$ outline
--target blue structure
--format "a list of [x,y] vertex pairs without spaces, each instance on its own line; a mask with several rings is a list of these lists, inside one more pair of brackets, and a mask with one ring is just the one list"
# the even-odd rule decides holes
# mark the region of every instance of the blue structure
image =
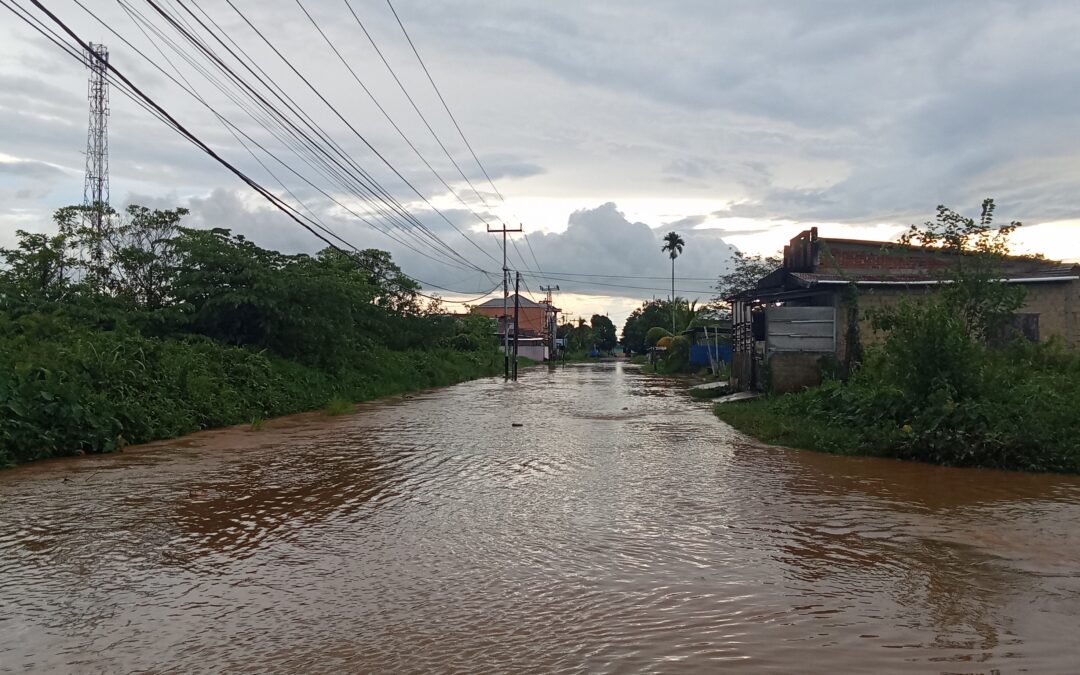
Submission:
[[710,356],[710,352],[714,358],[717,358],[725,363],[730,364],[732,360],[732,348],[730,343],[717,346],[713,345],[700,345],[696,344],[690,346],[690,363],[694,365],[707,366],[711,365]]

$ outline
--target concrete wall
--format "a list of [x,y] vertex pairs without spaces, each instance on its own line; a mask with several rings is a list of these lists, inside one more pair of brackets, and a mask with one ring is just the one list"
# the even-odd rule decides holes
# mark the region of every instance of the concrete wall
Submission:
[[781,352],[774,352],[768,356],[768,368],[771,391],[778,393],[787,393],[799,391],[805,388],[820,385],[822,380],[820,362],[821,357],[831,357],[833,353]]
[[[1039,338],[1041,343],[1057,336],[1073,349],[1080,349],[1080,282],[1073,281],[1026,283],[1027,295],[1024,305],[1018,313],[1039,314]],[[858,299],[860,341],[864,347],[880,344],[886,336],[872,329],[870,320],[865,316],[868,310],[897,306],[904,298],[915,298],[935,291],[934,286],[901,287],[889,286],[861,287]],[[837,358],[843,362],[847,353],[847,304],[841,291],[835,297],[837,312]]]
[[547,358],[547,351],[544,345],[520,345],[518,351],[519,356],[531,359],[537,362],[544,362]]
[[1071,348],[1080,349],[1080,281],[1069,282],[1046,282],[1027,285],[1028,292],[1024,307],[1019,312],[1024,313],[1039,314],[1039,338],[1042,343],[1053,337],[1059,337]]

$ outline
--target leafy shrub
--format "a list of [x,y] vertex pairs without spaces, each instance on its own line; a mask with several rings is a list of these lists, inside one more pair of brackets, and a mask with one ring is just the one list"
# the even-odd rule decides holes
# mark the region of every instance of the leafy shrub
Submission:
[[659,341],[663,338],[668,338],[672,337],[671,332],[662,327],[656,326],[649,329],[648,330],[645,335],[645,345],[650,347],[658,345]]
[[[0,250],[0,466],[83,452],[107,452],[127,444],[177,436],[197,429],[255,422],[277,415],[321,408],[334,398],[355,401],[495,374],[502,368],[491,339],[492,321],[484,317],[452,317],[439,313],[437,305],[421,306],[417,283],[403,275],[387,253],[373,249],[349,254],[329,248],[315,255],[287,255],[262,248],[224,229],[190,230],[179,226],[184,210],[156,211],[131,206],[124,215],[103,207],[101,230],[80,225],[82,206],[59,210],[56,235],[17,232],[17,246]],[[102,257],[85,254],[95,248],[106,252]]]
[[717,415],[768,440],[814,449],[882,455],[949,465],[1049,471],[1080,472],[1080,355],[1055,341],[1035,345],[1022,340],[995,347],[993,339],[1024,301],[1024,288],[998,281],[995,266],[1007,249],[1005,238],[1019,223],[995,229],[990,226],[994,202],[986,200],[978,223],[939,206],[938,220],[921,229],[914,225],[907,238],[952,249],[958,260],[937,292],[870,315],[875,329],[886,332],[883,345],[871,353],[846,383],[826,381],[822,386],[799,393],[764,399],[745,406],[718,406]]

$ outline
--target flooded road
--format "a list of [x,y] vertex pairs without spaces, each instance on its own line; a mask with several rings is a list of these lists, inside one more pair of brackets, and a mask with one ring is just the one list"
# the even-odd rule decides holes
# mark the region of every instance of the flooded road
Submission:
[[490,379],[362,408],[348,417],[300,416],[258,431],[217,432],[147,450],[37,465],[0,473],[0,672],[658,672],[1021,672],[1060,673],[1080,671],[1080,478],[947,469],[881,460],[844,458],[761,446],[732,430],[671,385],[619,363],[526,370],[516,386]]

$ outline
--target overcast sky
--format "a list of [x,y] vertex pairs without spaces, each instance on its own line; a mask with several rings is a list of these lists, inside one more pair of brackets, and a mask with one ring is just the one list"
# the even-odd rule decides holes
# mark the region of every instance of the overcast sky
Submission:
[[[1019,246],[1057,258],[1080,259],[1080,85],[1080,9],[1074,1],[832,1],[799,2],[635,1],[396,0],[394,4],[466,135],[505,200],[495,195],[434,94],[384,0],[349,0],[454,161],[472,182],[474,193],[404,97],[342,0],[301,0],[387,113],[430,165],[430,171],[359,86],[293,0],[234,0],[235,4],[338,112],[334,113],[222,0],[197,2],[344,151],[470,264],[490,272],[499,269],[501,252],[482,221],[522,223],[530,237],[510,249],[511,267],[543,269],[549,278],[525,277],[531,292],[548,282],[560,285],[559,303],[579,315],[608,312],[618,324],[642,299],[667,296],[671,261],[659,250],[664,233],[676,229],[688,244],[676,264],[677,294],[705,299],[733,249],[770,254],[803,229],[816,224],[826,236],[893,239],[908,223],[929,219],[940,202],[973,214],[984,195],[997,198],[999,218],[1023,220]],[[86,69],[6,13],[0,25],[0,244],[10,243],[15,228],[46,230],[52,209],[81,201],[87,128]],[[297,199],[355,246],[389,249],[408,273],[432,285],[480,295],[499,277],[446,263],[411,234],[397,234],[426,255],[405,248],[321,194],[363,213],[355,199],[314,170],[155,38],[205,100],[285,163],[260,165],[211,113],[70,0],[45,2],[83,37],[109,45],[114,64],[217,150],[293,204]],[[114,89],[109,127],[112,204],[187,205],[194,225],[231,227],[265,246],[289,251],[316,250],[322,244]],[[130,17],[112,0],[85,2],[109,25],[175,75]],[[428,200],[424,202],[366,146],[361,135]],[[175,0],[160,4],[186,17]],[[133,7],[152,15],[150,5],[134,0]],[[155,14],[155,24],[177,38]]]

